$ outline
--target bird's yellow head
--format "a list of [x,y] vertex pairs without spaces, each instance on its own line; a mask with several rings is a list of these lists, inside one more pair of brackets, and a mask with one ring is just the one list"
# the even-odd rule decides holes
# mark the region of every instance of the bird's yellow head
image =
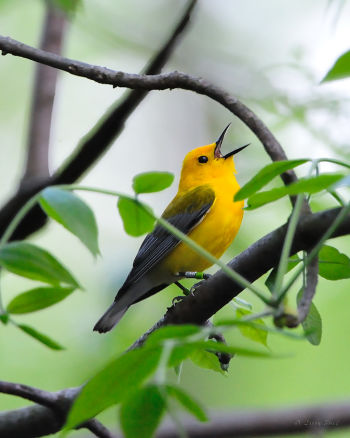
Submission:
[[179,188],[181,190],[187,190],[199,185],[206,184],[216,181],[223,180],[228,181],[236,181],[234,175],[236,171],[233,158],[234,155],[244,149],[247,145],[241,147],[225,155],[222,155],[221,148],[224,137],[229,125],[228,125],[220,136],[218,140],[214,143],[194,149],[187,154],[184,159],[182,169]]

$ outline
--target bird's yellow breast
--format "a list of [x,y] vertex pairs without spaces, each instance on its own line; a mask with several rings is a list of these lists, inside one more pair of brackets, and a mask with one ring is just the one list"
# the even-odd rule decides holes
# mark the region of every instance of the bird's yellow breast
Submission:
[[[238,191],[239,187],[238,183],[234,181],[227,184],[227,181],[218,182],[209,186],[215,191],[215,201],[203,220],[187,235],[192,239],[208,251],[217,258],[220,258],[232,242],[236,235],[240,227],[243,215],[243,201],[233,202],[234,194]],[[163,260],[162,266],[173,273],[188,271],[196,271],[201,272],[209,267],[213,264],[199,255],[182,242]]]

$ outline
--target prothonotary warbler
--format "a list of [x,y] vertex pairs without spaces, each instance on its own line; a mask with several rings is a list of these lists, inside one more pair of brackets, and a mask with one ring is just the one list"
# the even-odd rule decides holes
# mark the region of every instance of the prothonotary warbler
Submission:
[[[225,155],[221,154],[221,147],[228,125],[216,142],[193,150],[186,155],[184,160],[177,194],[161,216],[219,259],[231,243],[239,230],[243,215],[243,201],[234,202],[234,196],[240,187],[235,176],[236,171],[234,165],[233,156],[249,145],[243,146]],[[201,272],[213,264],[198,254],[158,224],[153,231],[146,236],[136,256],[131,271],[117,294],[113,303],[95,325],[94,330],[102,333],[111,330],[118,322],[131,305],[144,299],[185,277],[187,271],[196,271]]]

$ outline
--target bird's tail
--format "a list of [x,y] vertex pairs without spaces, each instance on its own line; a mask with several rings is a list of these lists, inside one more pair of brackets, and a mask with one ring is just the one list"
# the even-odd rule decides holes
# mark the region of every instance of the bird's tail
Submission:
[[129,306],[122,305],[120,302],[114,302],[102,316],[95,325],[93,330],[100,333],[104,333],[110,331],[120,320],[124,314],[127,310]]

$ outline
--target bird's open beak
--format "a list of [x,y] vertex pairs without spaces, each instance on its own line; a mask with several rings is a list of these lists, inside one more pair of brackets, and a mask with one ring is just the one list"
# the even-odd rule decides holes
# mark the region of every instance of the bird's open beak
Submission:
[[221,152],[221,148],[223,141],[225,135],[230,125],[231,124],[228,124],[216,142],[216,144],[214,152],[214,157],[217,158],[222,158],[226,159],[233,155],[234,155],[246,148],[250,144],[247,144],[223,156]]

